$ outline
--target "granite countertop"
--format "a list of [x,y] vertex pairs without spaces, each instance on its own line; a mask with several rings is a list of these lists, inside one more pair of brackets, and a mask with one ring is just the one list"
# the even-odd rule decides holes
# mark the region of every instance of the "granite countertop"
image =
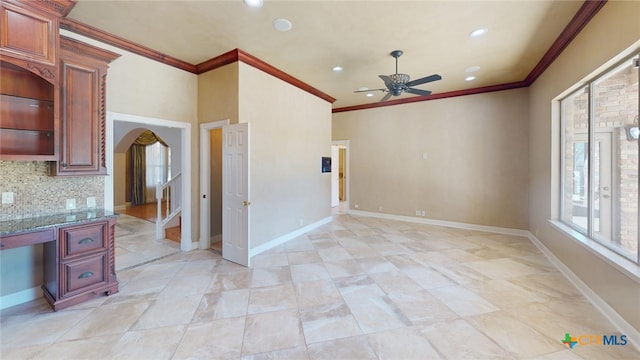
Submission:
[[31,231],[44,229],[52,227],[77,224],[99,220],[102,220],[119,216],[119,214],[110,210],[100,209],[87,209],[82,211],[61,213],[21,219],[2,221],[0,223],[0,236],[14,234]]

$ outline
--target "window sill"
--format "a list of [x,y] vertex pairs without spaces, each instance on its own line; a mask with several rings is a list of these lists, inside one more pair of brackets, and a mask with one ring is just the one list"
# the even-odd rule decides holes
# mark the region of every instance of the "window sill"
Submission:
[[636,282],[640,284],[640,266],[632,261],[616,253],[610,249],[589,238],[557,220],[548,220],[550,224],[565,235],[575,240],[586,249],[614,267]]

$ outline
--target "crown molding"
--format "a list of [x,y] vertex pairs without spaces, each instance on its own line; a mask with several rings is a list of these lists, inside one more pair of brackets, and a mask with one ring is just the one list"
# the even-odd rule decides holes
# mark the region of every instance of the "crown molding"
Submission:
[[[196,65],[178,59],[85,24],[70,18],[61,18],[59,27],[73,32],[131,52],[139,55],[195,74],[200,74],[234,62],[241,61],[301,89],[319,97],[333,104],[336,99],[246,52],[239,49],[235,49]],[[524,80],[515,82],[454,91],[449,92],[388,101],[381,103],[372,103],[336,108],[331,111],[334,113],[397,105],[425,101],[490,92],[512,89],[530,86],[553,62],[607,2],[607,0],[586,0],[541,59]],[[67,0],[71,3],[75,1]]]
[[296,87],[320,98],[331,103],[335,102],[336,99],[325,93],[294,77],[250,54],[240,49],[235,49],[197,65],[196,64],[197,74],[207,72],[231,63],[239,61],[251,66],[275,77]]
[[88,25],[70,18],[62,18],[60,21],[61,28],[93,39],[131,52],[136,54],[192,73],[196,73],[196,66],[186,62],[146,47]]
[[607,2],[607,0],[586,0],[541,59],[524,80],[516,82],[468,89],[416,97],[388,101],[380,103],[371,103],[359,105],[336,108],[332,110],[332,113],[360,110],[380,107],[389,106],[461,96],[525,87],[530,86],[553,62]]

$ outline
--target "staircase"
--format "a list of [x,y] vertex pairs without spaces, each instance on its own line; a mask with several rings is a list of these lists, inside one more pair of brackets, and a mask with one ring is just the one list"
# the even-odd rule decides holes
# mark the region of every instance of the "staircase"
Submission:
[[165,228],[165,238],[179,243],[181,242],[181,217],[180,215],[178,226],[170,227]]
[[[181,212],[182,179],[181,174],[178,174],[164,184],[158,183],[156,187],[157,213],[156,228],[156,238],[159,239],[167,238],[179,242],[181,241]],[[165,201],[164,205],[166,208],[166,214],[163,218],[162,212],[163,200]],[[169,226],[175,223],[177,219],[178,226]]]

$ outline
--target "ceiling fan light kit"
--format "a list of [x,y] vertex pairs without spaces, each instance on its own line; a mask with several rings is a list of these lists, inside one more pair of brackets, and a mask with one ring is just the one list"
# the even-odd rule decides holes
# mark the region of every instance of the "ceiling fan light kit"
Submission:
[[432,91],[413,88],[415,86],[442,79],[441,75],[436,74],[410,81],[410,77],[408,74],[398,73],[398,58],[403,54],[403,50],[394,50],[389,54],[396,59],[396,69],[395,74],[388,75],[379,75],[379,78],[384,81],[386,88],[367,90],[358,90],[354,92],[382,91],[388,93],[379,101],[386,101],[392,96],[399,96],[404,92],[422,96],[426,96],[431,94]]

